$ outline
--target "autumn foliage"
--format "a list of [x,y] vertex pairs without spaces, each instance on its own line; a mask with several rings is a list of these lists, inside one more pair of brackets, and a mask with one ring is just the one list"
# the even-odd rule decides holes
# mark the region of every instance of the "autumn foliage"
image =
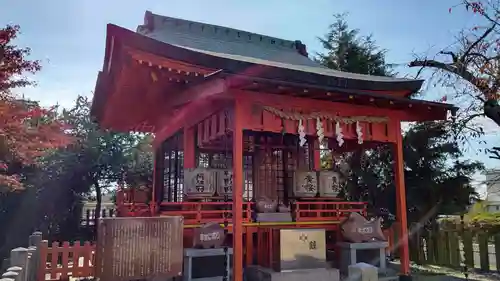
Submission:
[[469,126],[469,122],[478,117],[487,117],[500,126],[500,33],[500,0],[475,1],[461,0],[454,6],[449,8],[449,14],[458,9],[464,9],[473,15],[474,24],[463,29],[456,35],[457,41],[442,50],[434,57],[418,57],[413,61],[409,63],[409,67],[420,67],[420,71],[426,68],[433,69],[442,74],[443,82],[447,87],[461,85],[456,79],[466,81],[466,86],[456,92],[455,100],[459,101],[462,111],[458,118],[462,126],[476,135],[483,134],[482,128],[475,125]]
[[25,74],[33,74],[41,69],[40,62],[26,59],[30,53],[30,49],[17,47],[13,42],[19,31],[19,26],[8,26],[0,30],[0,191],[13,190],[22,188],[21,180],[22,176],[21,172],[23,167],[36,164],[39,157],[49,150],[68,144],[71,140],[64,132],[65,126],[57,120],[57,115],[55,111],[55,107],[47,109],[41,108],[38,103],[21,99],[14,93],[15,89],[34,85]]

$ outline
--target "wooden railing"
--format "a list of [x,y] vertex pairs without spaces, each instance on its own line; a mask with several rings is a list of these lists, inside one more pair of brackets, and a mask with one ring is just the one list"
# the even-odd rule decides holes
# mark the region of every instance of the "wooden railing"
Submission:
[[87,225],[85,226],[93,225],[96,215],[97,215],[98,218],[115,217],[116,217],[116,211],[115,209],[111,209],[107,208],[109,209],[102,209],[100,213],[101,214],[96,214],[95,210],[96,209],[86,209],[84,213],[82,215],[81,221],[81,225]]
[[[174,215],[183,216],[185,220],[185,224],[198,224],[210,222],[217,222],[222,223],[224,220],[224,214],[228,219],[232,219],[232,202],[161,202],[161,215]],[[292,204],[293,214],[296,222],[310,222],[315,221],[320,222],[331,221],[336,222],[340,221],[351,213],[356,212],[366,215],[366,203],[362,202],[348,202],[334,201],[332,202],[314,201],[312,202],[296,202]],[[243,205],[243,222],[252,222],[253,202],[245,202]]]
[[[197,224],[209,222],[214,222],[223,223],[225,217],[230,221],[232,217],[232,202],[161,202],[161,214],[176,216],[184,216],[184,224]],[[252,205],[255,203],[249,202],[245,202],[243,205],[243,222],[250,222],[252,219]]]
[[367,206],[365,202],[344,202],[338,201],[328,202],[315,201],[311,202],[295,202],[295,220],[299,222],[300,221],[339,221],[346,217],[351,213],[357,212],[363,214],[361,215],[366,215],[366,206]]

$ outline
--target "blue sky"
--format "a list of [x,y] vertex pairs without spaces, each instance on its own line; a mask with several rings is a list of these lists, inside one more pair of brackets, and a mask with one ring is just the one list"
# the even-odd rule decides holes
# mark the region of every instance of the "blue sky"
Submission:
[[[1,0],[0,25],[11,23],[21,25],[22,33],[18,41],[19,45],[32,47],[34,58],[42,60],[44,68],[36,77],[38,87],[24,92],[27,96],[41,101],[47,105],[58,103],[64,106],[69,106],[78,94],[90,95],[94,87],[97,71],[102,68],[106,23],[113,23],[133,30],[142,23],[145,10],[164,15],[225,26],[292,40],[300,40],[307,45],[310,55],[322,49],[316,37],[325,33],[333,20],[333,14],[347,12],[349,25],[360,29],[362,34],[372,34],[380,46],[388,50],[387,57],[388,62],[403,65],[396,70],[403,74],[408,73],[408,69],[402,66],[412,59],[415,53],[432,55],[453,42],[455,34],[464,27],[470,26],[478,19],[458,8],[450,14],[447,10],[461,1],[457,0],[408,0],[404,1],[388,0],[371,1],[361,0],[317,0],[313,1],[293,0],[254,0],[250,1],[222,0],[144,0],[140,1],[124,0],[49,0],[39,1],[17,0]],[[489,168],[494,168],[496,163],[474,152],[481,145],[474,145],[468,153],[469,157],[483,160]],[[498,130],[486,121],[489,133],[485,138],[490,144],[499,143]],[[441,91],[433,90],[426,97],[435,100],[441,95]]]

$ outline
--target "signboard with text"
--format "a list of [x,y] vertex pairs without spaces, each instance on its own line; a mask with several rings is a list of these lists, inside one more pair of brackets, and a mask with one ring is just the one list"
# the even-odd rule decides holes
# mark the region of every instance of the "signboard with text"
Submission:
[[104,218],[99,221],[95,266],[97,279],[109,281],[125,281],[137,279],[161,279],[170,278],[182,275],[183,249],[183,218],[179,216],[170,217],[118,218]]

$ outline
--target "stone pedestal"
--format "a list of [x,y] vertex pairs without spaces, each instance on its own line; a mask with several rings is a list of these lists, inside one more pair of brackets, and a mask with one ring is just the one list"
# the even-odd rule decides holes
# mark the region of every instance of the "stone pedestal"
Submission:
[[351,281],[378,281],[378,271],[377,267],[374,266],[366,263],[356,263],[358,264],[350,265],[348,268],[348,280]]
[[259,222],[293,222],[291,214],[288,212],[286,213],[257,213],[256,216],[256,221]]
[[338,248],[340,252],[340,272],[348,274],[348,266],[356,264],[360,262],[364,262],[378,267],[380,272],[384,272],[386,269],[386,252],[385,250],[388,246],[388,242],[381,241],[383,242],[375,242],[353,243],[343,242],[337,243]]
[[227,269],[223,265],[226,258],[223,248],[211,249],[192,249],[184,249],[184,260],[183,281],[222,281],[225,269],[229,272],[228,280],[232,280],[231,276],[232,274],[232,259],[233,249],[228,247],[227,264]]
[[304,281],[308,280],[319,281],[340,281],[340,277],[339,270],[334,268],[303,269],[297,270],[293,270],[277,272],[271,269],[253,265],[249,266],[245,269],[245,276],[247,281]]

